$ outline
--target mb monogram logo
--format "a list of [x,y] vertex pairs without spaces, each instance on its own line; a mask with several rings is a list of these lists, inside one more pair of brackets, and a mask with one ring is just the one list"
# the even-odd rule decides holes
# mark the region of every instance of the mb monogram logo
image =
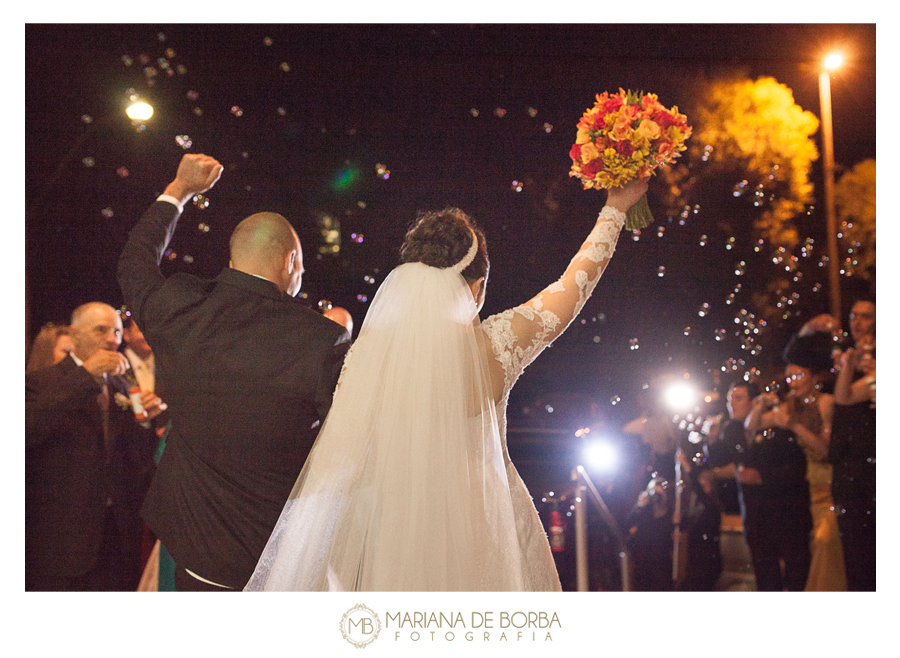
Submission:
[[340,624],[341,633],[346,640],[358,648],[363,648],[375,640],[381,630],[381,622],[377,614],[363,604],[357,604],[343,615]]

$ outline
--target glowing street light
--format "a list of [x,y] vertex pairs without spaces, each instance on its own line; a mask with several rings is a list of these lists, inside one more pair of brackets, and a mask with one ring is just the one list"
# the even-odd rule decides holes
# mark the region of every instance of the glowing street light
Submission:
[[842,316],[841,304],[836,219],[834,201],[834,163],[830,79],[830,72],[842,64],[844,58],[839,54],[830,54],[823,62],[823,67],[819,77],[820,102],[822,119],[822,136],[824,156],[824,184],[827,231],[827,243],[829,266],[829,276],[831,315],[839,320]]
[[833,70],[839,67],[843,62],[843,57],[838,53],[834,53],[827,56],[823,63],[825,68],[829,70]]
[[145,121],[152,117],[153,113],[153,107],[143,101],[138,101],[133,103],[127,108],[126,113],[127,116],[134,121]]

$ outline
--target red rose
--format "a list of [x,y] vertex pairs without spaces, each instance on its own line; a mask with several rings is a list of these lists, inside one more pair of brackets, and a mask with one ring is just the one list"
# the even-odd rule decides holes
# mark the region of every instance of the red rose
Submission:
[[603,163],[601,158],[598,158],[584,165],[582,170],[584,175],[588,177],[593,178],[603,167]]
[[581,149],[582,145],[575,143],[572,147],[569,153],[571,159],[576,162],[581,162]]
[[619,155],[625,157],[629,157],[634,153],[634,148],[631,142],[627,140],[622,140],[615,143],[615,147]]
[[668,128],[677,123],[676,118],[668,111],[664,110],[660,110],[653,113],[652,116],[653,121],[659,125],[662,132],[665,132]]
[[601,108],[604,114],[607,114],[611,112],[614,112],[621,108],[624,102],[621,96],[616,95],[606,99],[604,101],[601,105]]

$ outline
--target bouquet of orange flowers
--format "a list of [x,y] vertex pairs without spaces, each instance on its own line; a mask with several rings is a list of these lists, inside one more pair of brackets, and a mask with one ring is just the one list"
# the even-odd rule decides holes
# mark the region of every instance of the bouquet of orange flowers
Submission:
[[[578,123],[576,141],[569,154],[573,162],[569,175],[581,179],[584,189],[598,188],[609,189],[653,174],[658,167],[670,163],[686,149],[685,143],[692,131],[684,115],[679,113],[677,107],[666,109],[657,99],[657,95],[623,91],[620,87],[618,94],[611,95],[607,92],[597,95],[594,107],[587,110]],[[626,229],[633,230],[643,228],[654,221],[645,196],[626,213]]]

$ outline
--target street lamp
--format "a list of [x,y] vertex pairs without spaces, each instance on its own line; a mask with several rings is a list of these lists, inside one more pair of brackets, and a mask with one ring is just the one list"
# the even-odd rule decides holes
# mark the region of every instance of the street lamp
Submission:
[[830,79],[830,72],[840,66],[843,60],[840,54],[830,54],[823,62],[823,66],[819,78],[819,83],[824,159],[824,183],[827,230],[827,243],[829,266],[829,276],[831,315],[840,321],[842,317],[838,255],[836,218],[834,204],[834,163]]
[[[26,233],[30,223],[43,212],[49,193],[53,189],[71,161],[78,155],[90,136],[121,120],[121,115],[108,115],[97,121],[84,119],[88,126],[76,139],[70,150],[65,154],[55,169],[40,188],[38,192],[30,202],[26,199]],[[129,98],[131,102],[125,113],[134,126],[143,126],[143,122],[149,120],[153,114],[153,108],[148,103],[142,102],[136,94],[131,94]],[[25,327],[26,355],[30,348],[31,329],[30,324],[29,293],[29,276],[30,272],[26,257],[25,286]]]
[[138,101],[129,106],[126,111],[127,116],[134,121],[144,121],[149,119],[153,113],[153,107],[146,103]]

